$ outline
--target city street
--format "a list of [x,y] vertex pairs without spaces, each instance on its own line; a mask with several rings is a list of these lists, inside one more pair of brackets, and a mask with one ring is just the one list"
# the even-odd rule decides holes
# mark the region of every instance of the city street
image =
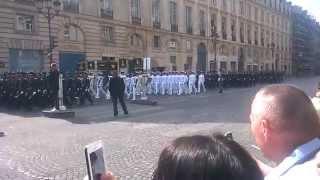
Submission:
[[[97,140],[103,140],[106,167],[122,180],[139,180],[150,179],[158,157],[163,147],[171,140],[179,136],[197,134],[209,134],[215,132],[223,132],[232,131],[235,139],[243,145],[252,153],[262,159],[262,155],[250,146],[254,143],[250,133],[249,120],[250,103],[255,93],[262,85],[251,88],[228,89],[222,94],[218,94],[215,89],[204,94],[193,96],[167,97],[152,97],[159,102],[157,106],[147,106],[128,104],[129,116],[124,116],[121,110],[118,118],[113,117],[112,107],[111,103],[75,108],[76,116],[73,120],[51,119],[43,117],[41,113],[13,112],[0,112],[0,130],[5,132],[6,136],[0,138],[0,179],[8,180],[51,179],[82,179],[86,173],[84,150],[85,145]],[[312,97],[320,79],[319,77],[286,80],[285,83],[294,84],[307,92]]]

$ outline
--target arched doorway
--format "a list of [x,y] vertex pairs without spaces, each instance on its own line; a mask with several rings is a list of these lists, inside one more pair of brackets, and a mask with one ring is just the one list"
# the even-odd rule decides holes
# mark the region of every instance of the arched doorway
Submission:
[[204,43],[200,43],[197,50],[197,55],[198,59],[197,64],[197,71],[202,71],[206,72],[207,68],[207,51],[206,47]]

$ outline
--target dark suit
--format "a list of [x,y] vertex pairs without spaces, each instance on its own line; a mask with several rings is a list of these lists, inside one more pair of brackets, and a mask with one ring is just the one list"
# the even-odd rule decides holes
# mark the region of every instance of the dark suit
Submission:
[[54,101],[55,108],[58,109],[59,109],[59,101],[58,97],[59,83],[59,71],[57,70],[51,70],[48,77],[48,82],[49,90],[51,91],[53,100],[51,101]]
[[124,98],[125,86],[124,81],[122,78],[118,77],[113,77],[112,79],[111,77],[109,88],[110,94],[112,99],[114,112],[114,116],[116,116],[118,115],[118,111],[117,104],[119,98],[119,101],[125,114],[128,114],[127,108],[125,102],[124,103]]

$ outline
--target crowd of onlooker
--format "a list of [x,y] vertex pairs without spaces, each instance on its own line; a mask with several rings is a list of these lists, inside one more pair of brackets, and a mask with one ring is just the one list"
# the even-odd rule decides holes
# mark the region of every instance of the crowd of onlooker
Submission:
[[[287,85],[272,85],[263,88],[257,93],[252,103],[250,117],[251,130],[257,145],[266,158],[276,163],[277,167],[270,167],[255,158],[251,155],[231,137],[219,134],[215,134],[211,136],[200,135],[188,136],[178,138],[162,150],[152,180],[263,180],[292,180],[297,179],[320,180],[320,121],[316,110],[309,97],[301,90],[295,87]],[[105,173],[107,174],[101,176],[101,180],[116,180],[115,176],[110,172]]]

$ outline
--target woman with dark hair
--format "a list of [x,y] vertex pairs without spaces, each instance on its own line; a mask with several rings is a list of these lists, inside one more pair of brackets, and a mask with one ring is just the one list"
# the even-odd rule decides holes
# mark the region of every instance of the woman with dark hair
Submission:
[[153,175],[153,180],[263,180],[263,175],[257,164],[247,151],[242,148],[238,143],[222,135],[217,134],[212,136],[214,137],[200,135],[187,137],[182,137],[175,140],[162,151],[158,162],[158,166]]
[[[218,134],[211,136],[206,136],[200,135],[181,137],[175,140],[163,150],[160,156],[157,167],[153,175],[152,180],[262,180],[264,179],[262,171],[259,168],[256,162],[245,149],[231,138]],[[109,174],[109,175],[104,176],[103,180],[114,180],[114,176]]]

